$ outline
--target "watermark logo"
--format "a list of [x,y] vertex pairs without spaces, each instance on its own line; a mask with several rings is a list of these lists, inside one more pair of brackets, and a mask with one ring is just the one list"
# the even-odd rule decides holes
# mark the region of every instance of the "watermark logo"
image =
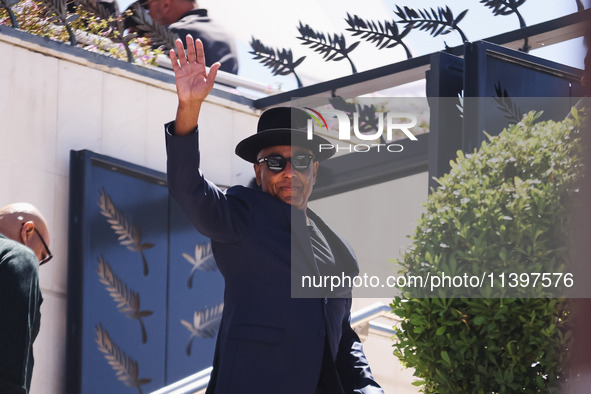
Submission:
[[304,109],[312,119],[308,120],[308,126],[307,132],[308,132],[307,136],[308,140],[312,140],[312,135],[310,130],[313,130],[313,119],[319,125],[321,129],[324,128],[326,132],[327,130],[328,132],[328,126],[326,121],[320,112],[308,107],[304,107]]
[[338,126],[338,140],[348,143],[346,145],[320,144],[319,150],[327,149],[346,150],[350,152],[368,152],[373,148],[379,152],[381,147],[390,152],[400,152],[404,149],[402,145],[390,143],[391,144],[351,144],[353,136],[362,141],[372,141],[381,140],[392,141],[394,136],[394,131],[401,131],[410,141],[417,141],[416,137],[410,130],[417,125],[418,119],[414,114],[401,112],[376,112],[377,124],[377,128],[372,132],[360,132],[360,116],[358,112],[354,112],[351,120],[349,114],[343,111],[334,109],[329,109],[315,110],[308,107],[303,107],[310,117],[307,124],[307,140],[313,140],[314,124],[318,124],[321,130],[330,131],[326,119],[336,118],[336,122]]

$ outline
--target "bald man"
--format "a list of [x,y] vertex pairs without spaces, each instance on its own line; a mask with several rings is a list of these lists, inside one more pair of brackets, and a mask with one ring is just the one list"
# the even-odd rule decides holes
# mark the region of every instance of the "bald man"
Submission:
[[33,343],[39,331],[40,323],[40,306],[42,301],[38,272],[39,266],[49,261],[52,257],[49,247],[50,239],[46,221],[36,207],[27,203],[14,203],[0,209],[0,394],[29,393],[33,366]]

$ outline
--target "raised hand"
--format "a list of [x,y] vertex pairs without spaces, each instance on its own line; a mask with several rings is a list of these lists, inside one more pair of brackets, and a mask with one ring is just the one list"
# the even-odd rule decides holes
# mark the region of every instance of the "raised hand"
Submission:
[[180,39],[176,41],[177,52],[170,50],[170,56],[176,80],[177,95],[179,101],[175,125],[175,135],[184,135],[193,131],[197,126],[200,108],[202,103],[213,87],[215,77],[220,66],[220,63],[214,63],[210,68],[208,74],[205,64],[205,58],[203,49],[203,45],[200,40],[194,41],[191,35],[187,35],[186,40],[187,53],[186,54]]

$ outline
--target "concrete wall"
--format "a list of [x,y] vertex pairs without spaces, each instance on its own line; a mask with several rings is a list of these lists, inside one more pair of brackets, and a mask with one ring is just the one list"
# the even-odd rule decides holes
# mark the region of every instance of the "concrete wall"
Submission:
[[[33,394],[62,394],[65,390],[65,349],[67,286],[67,245],[69,185],[69,151],[86,149],[160,171],[165,172],[165,158],[163,123],[172,119],[175,113],[176,99],[174,84],[150,77],[142,70],[135,72],[129,67],[118,67],[114,61],[99,65],[83,54],[79,55],[65,44],[60,51],[60,44],[44,45],[38,37],[29,39],[26,35],[9,33],[5,29],[0,31],[0,166],[3,170],[3,184],[0,188],[0,207],[15,201],[26,201],[34,204],[46,215],[51,235],[51,249],[55,257],[51,263],[41,268],[41,286],[44,297],[41,330],[34,348],[36,361],[31,390]],[[340,233],[351,240],[362,261],[375,261],[397,257],[399,247],[407,243],[406,235],[412,231],[426,195],[427,175],[419,175],[316,201],[311,205]],[[252,166],[233,155],[233,146],[255,129],[257,112],[248,107],[228,100],[211,96],[203,108],[201,121],[202,169],[209,179],[221,185],[247,183],[252,175]],[[385,385],[387,393],[417,393],[416,387],[410,386],[412,371],[404,371],[392,353],[391,340],[371,337],[365,344],[367,354],[378,380]],[[356,234],[350,230],[361,226],[390,234],[390,244],[397,247],[385,249],[377,255],[373,246],[355,242]],[[368,194],[375,196],[369,205],[375,209],[359,210],[357,204],[360,198],[366,199]],[[397,215],[397,221],[375,220],[375,215],[381,217],[385,208]],[[376,300],[372,299],[358,299],[353,303],[356,310]],[[379,301],[390,303],[386,296]]]

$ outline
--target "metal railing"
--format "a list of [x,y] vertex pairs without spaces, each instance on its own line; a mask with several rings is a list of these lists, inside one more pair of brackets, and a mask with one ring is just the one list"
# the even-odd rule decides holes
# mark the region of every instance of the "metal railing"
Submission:
[[159,390],[152,392],[152,394],[165,394],[200,393],[205,391],[209,381],[211,372],[213,368],[209,366],[208,368],[189,376]]

